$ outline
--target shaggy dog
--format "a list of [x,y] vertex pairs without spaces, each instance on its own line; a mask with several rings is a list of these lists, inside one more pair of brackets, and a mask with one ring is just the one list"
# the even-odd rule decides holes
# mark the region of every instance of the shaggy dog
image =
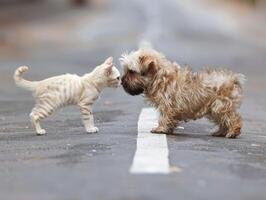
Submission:
[[173,63],[167,60],[164,55],[151,48],[143,48],[124,55],[120,58],[121,65],[124,67],[124,73],[122,77],[122,84],[125,91],[131,95],[138,95],[143,93],[146,100],[158,110],[160,114],[158,127],[152,129],[151,133],[162,133],[171,134],[181,121],[195,120],[204,117],[206,117],[217,124],[220,129],[212,135],[230,138],[234,138],[240,134],[241,130],[241,117],[237,110],[240,107],[243,95],[243,83],[245,79],[244,75],[223,69],[208,69],[198,72],[193,72],[187,67],[181,68],[177,63]]

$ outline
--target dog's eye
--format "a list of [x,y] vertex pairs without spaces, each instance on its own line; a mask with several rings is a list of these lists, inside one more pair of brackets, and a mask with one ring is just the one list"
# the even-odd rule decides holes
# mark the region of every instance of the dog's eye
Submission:
[[142,71],[141,74],[141,76],[147,76],[148,72],[146,71]]
[[148,74],[145,72],[141,72],[141,76],[146,76]]

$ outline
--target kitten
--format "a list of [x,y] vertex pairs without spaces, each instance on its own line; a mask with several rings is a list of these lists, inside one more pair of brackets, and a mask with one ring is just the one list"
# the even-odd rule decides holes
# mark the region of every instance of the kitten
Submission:
[[30,116],[32,124],[38,135],[42,135],[46,133],[46,131],[40,127],[40,120],[43,119],[51,114],[59,108],[70,105],[78,105],[81,112],[85,128],[88,133],[93,133],[98,132],[98,128],[94,126],[94,121],[91,106],[98,97],[104,87],[118,87],[120,84],[120,74],[116,67],[113,64],[113,58],[109,57],[104,63],[96,67],[93,71],[82,76],[67,74],[50,78],[40,81],[29,81],[22,78],[23,73],[28,70],[28,67],[24,66],[18,68],[14,74],[14,78],[16,85],[32,92],[36,100],[35,106],[32,110]]

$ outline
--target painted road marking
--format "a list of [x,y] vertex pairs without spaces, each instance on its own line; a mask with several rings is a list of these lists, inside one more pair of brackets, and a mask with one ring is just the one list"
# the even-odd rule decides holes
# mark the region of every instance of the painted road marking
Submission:
[[157,125],[158,113],[152,108],[143,108],[139,117],[138,123],[138,127],[137,146],[135,154],[132,165],[130,169],[130,172],[135,174],[150,173],[166,174],[170,173],[169,158],[169,153],[166,135],[164,134],[154,134],[150,133],[150,130]]

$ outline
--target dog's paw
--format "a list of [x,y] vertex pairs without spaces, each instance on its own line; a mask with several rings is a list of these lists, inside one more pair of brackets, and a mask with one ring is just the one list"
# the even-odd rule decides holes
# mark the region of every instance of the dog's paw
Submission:
[[44,129],[39,129],[41,130],[37,130],[37,134],[38,136],[45,135],[46,134],[46,130]]
[[151,133],[162,134],[171,134],[172,132],[167,129],[166,129],[163,127],[155,127],[157,128],[153,128],[151,131]]
[[239,133],[229,132],[224,136],[227,138],[235,138],[239,135],[241,134]]
[[100,130],[96,127],[89,127],[91,128],[87,128],[86,131],[88,133],[96,133]]

